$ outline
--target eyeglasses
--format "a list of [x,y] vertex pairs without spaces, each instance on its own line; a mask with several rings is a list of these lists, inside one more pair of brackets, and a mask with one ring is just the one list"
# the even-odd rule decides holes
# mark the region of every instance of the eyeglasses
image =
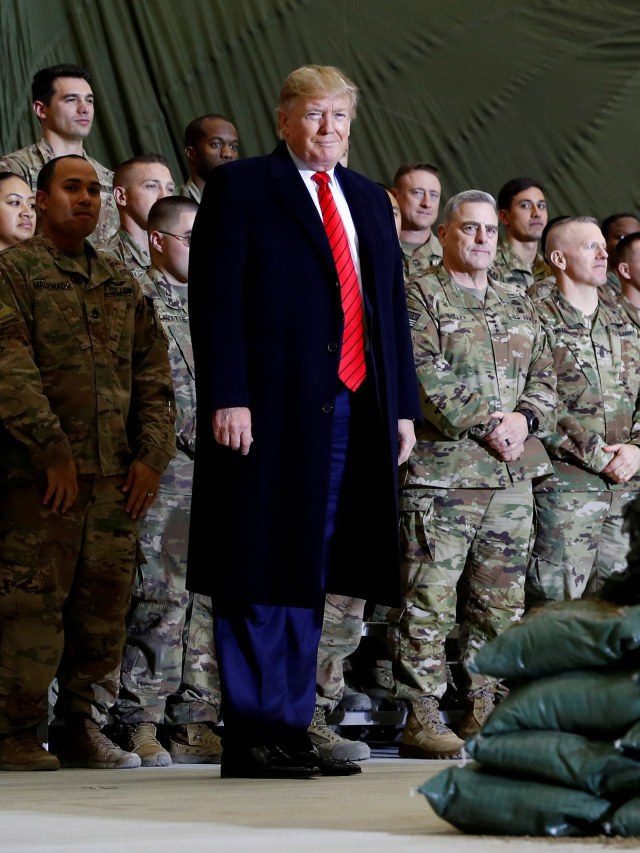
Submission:
[[160,231],[159,233],[163,234],[167,236],[171,236],[183,242],[183,245],[189,248],[191,239],[191,234],[185,235],[180,235],[174,234],[170,232],[166,232]]

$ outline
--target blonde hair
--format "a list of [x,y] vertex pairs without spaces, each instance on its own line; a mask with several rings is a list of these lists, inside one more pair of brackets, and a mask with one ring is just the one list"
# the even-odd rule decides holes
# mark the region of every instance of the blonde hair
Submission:
[[289,112],[295,100],[301,97],[305,98],[317,96],[330,97],[346,96],[349,100],[351,120],[355,117],[359,91],[357,87],[341,70],[333,66],[307,65],[299,68],[292,72],[286,79],[281,90],[277,108],[278,113]]
[[541,245],[544,257],[552,266],[556,266],[550,258],[551,254],[557,250],[564,251],[567,246],[566,236],[564,233],[565,226],[569,226],[575,223],[583,223],[592,224],[599,228],[600,226],[597,218],[586,216],[566,216],[562,217],[558,217],[550,222],[546,227],[542,235],[541,241]]

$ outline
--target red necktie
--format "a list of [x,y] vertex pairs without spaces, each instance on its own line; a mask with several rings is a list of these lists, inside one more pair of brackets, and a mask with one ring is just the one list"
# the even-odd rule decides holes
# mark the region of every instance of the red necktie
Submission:
[[344,316],[344,328],[338,375],[340,379],[349,390],[354,391],[361,385],[366,376],[363,313],[362,299],[358,279],[350,249],[346,232],[329,185],[330,176],[325,172],[318,172],[311,176],[318,185],[319,202],[325,227],[336,266],[341,295],[341,299]]

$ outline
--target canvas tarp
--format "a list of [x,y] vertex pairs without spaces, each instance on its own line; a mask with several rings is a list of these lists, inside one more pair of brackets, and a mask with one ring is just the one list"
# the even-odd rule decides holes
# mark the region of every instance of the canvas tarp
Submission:
[[86,146],[89,153],[109,167],[145,149],[165,153],[178,180],[185,176],[182,135],[187,122],[203,113],[220,112],[232,118],[239,129],[243,156],[268,152],[276,141],[274,108],[282,80],[292,69],[309,62],[337,64],[362,88],[362,101],[352,133],[351,166],[378,181],[389,182],[397,165],[406,160],[427,160],[441,167],[444,196],[472,186],[496,193],[504,180],[530,173],[545,186],[552,214],[575,213],[603,216],[617,210],[640,210],[640,159],[636,153],[640,79],[640,5],[634,0],[484,0],[233,0],[1,0],[0,33],[4,72],[0,100],[0,148],[3,154],[34,141],[38,127],[31,112],[30,81],[36,69],[63,61],[83,64],[93,72],[97,122]]

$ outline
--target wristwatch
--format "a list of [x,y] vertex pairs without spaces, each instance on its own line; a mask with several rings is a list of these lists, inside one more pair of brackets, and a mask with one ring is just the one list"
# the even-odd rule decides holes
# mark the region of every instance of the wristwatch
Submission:
[[526,418],[528,429],[528,434],[531,435],[535,434],[539,428],[539,419],[533,410],[526,408],[517,408],[516,411]]

